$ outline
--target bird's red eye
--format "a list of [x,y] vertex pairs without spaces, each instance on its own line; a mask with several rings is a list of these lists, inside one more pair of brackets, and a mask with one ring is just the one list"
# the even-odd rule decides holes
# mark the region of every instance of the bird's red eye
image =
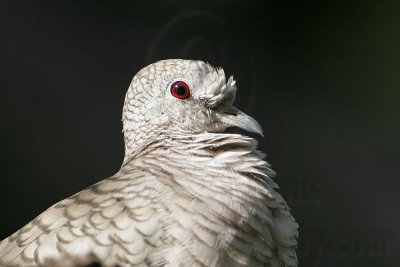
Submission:
[[185,99],[189,97],[190,95],[190,91],[189,87],[185,82],[181,81],[175,81],[171,86],[171,94],[175,97],[179,99]]

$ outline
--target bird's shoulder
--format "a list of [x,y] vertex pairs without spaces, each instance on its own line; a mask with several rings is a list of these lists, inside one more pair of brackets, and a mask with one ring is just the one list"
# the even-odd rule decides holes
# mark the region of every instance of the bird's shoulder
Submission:
[[107,257],[111,259],[123,255],[125,259],[119,259],[120,262],[142,263],[150,246],[156,246],[159,241],[157,234],[158,228],[158,218],[156,210],[156,204],[153,199],[154,192],[156,185],[151,173],[137,168],[132,169],[120,171],[114,175],[95,184],[80,192],[53,205],[22,228],[0,243],[0,262],[11,264],[32,266],[50,259],[56,259],[68,255],[84,256],[93,253],[101,259]]

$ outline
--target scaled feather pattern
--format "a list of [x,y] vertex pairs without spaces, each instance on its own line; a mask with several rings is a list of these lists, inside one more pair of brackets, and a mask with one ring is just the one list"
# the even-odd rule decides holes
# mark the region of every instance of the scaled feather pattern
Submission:
[[[91,258],[105,266],[169,266],[243,266],[294,267],[298,265],[295,250],[297,246],[298,226],[283,198],[275,190],[277,186],[271,177],[274,173],[264,159],[264,154],[257,150],[257,140],[242,135],[224,133],[226,128],[235,126],[250,132],[263,133],[257,121],[233,106],[237,88],[233,77],[226,79],[223,68],[215,68],[204,61],[176,59],[169,59],[156,62],[142,69],[135,75],[128,89],[123,109],[123,130],[125,142],[125,158],[120,170],[114,175],[80,192],[53,205],[21,229],[0,243],[0,266],[84,266]],[[178,100],[171,92],[171,84],[180,80],[189,86],[190,97]]]

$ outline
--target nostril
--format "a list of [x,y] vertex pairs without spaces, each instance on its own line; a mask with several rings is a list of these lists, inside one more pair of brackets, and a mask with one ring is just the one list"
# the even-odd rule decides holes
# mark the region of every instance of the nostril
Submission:
[[236,108],[232,106],[223,106],[218,108],[216,109],[218,109],[224,114],[233,116],[237,116],[238,115],[238,111],[237,108]]
[[230,115],[237,116],[237,113],[236,113],[232,111],[224,111],[224,113]]

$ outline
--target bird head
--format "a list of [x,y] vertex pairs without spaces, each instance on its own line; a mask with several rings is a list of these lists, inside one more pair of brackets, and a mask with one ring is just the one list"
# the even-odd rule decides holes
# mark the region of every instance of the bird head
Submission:
[[202,61],[177,59],[170,59],[156,62],[141,69],[134,77],[127,92],[123,110],[123,123],[125,139],[126,157],[130,154],[128,150],[133,150],[155,135],[168,134],[193,134],[207,132],[222,132],[229,127],[237,127],[250,132],[254,132],[262,135],[262,130],[257,121],[233,106],[237,88],[232,75],[227,81],[223,69],[213,67],[209,64]]

